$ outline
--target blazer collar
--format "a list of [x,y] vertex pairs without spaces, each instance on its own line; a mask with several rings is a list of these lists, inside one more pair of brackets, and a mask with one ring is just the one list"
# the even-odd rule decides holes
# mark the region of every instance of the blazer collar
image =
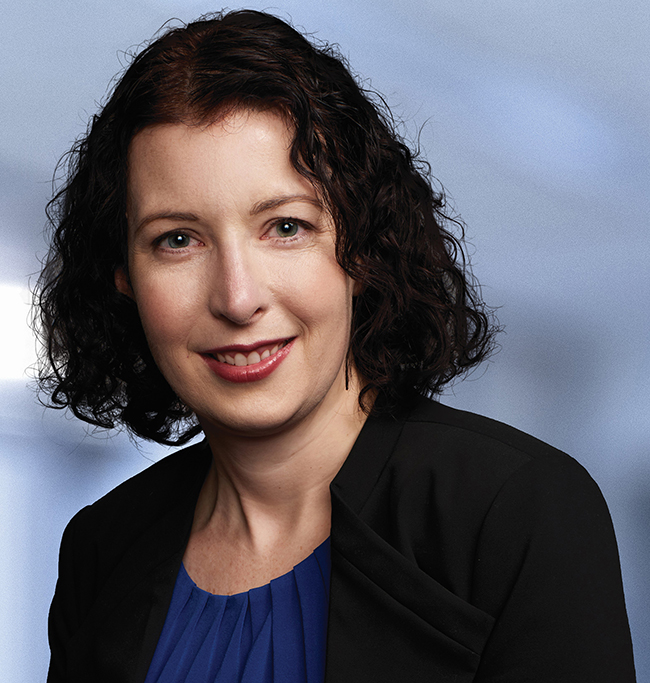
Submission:
[[404,425],[404,420],[390,417],[381,418],[370,415],[367,419],[350,453],[331,484],[331,491],[345,502],[352,512],[359,514],[379,479],[396,445]]

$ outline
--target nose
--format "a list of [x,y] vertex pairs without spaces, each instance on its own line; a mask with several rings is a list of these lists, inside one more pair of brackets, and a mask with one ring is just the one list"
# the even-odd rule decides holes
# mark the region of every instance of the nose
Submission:
[[219,250],[211,269],[210,296],[210,306],[212,314],[218,318],[225,319],[237,325],[247,325],[260,317],[269,305],[269,290],[263,265],[256,262],[255,256],[250,249],[246,249],[245,245],[231,243]]

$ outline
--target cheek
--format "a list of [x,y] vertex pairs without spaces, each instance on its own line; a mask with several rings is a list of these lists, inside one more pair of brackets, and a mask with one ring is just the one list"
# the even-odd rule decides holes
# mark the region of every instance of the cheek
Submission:
[[337,263],[328,263],[305,272],[303,281],[296,284],[294,291],[299,293],[294,300],[299,315],[310,328],[310,332],[320,337],[333,349],[347,348],[351,318],[353,287],[352,281],[340,268]]
[[143,328],[150,347],[155,356],[162,352],[173,350],[173,347],[186,339],[191,331],[196,317],[197,299],[196,293],[188,291],[187,287],[176,286],[165,279],[158,280],[153,279],[141,284],[135,282],[134,287],[135,298]]

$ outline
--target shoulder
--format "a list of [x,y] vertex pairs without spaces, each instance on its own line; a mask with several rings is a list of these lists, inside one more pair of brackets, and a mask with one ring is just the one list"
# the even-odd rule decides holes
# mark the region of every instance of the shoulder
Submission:
[[568,456],[546,443],[511,426],[493,419],[447,406],[437,401],[421,397],[405,420],[404,438],[421,438],[424,446],[428,441],[427,437],[436,439],[436,447],[451,451],[457,456],[470,457],[474,455],[480,460],[499,455],[511,461],[514,466],[523,464],[535,458],[565,460]]
[[552,528],[556,538],[574,522],[583,527],[600,522],[609,529],[611,525],[608,509],[598,486],[584,467],[572,457],[542,441],[508,425],[482,416],[454,409],[424,398],[407,419],[388,465],[387,474],[394,487],[416,499],[423,505],[426,501],[437,500],[434,513],[448,521],[460,532],[457,520],[471,520],[472,535],[482,536],[489,532],[499,533],[505,540],[517,530],[523,543],[533,533],[539,537]]
[[[369,418],[347,461],[334,482],[332,542],[340,576],[354,577],[354,591],[362,585],[377,585],[392,598],[400,596],[400,616],[390,615],[386,629],[410,610],[461,645],[463,616],[469,614],[474,625],[487,615],[492,619],[488,640],[472,646],[482,656],[477,680],[555,680],[590,681],[620,680],[634,680],[629,633],[625,611],[616,543],[607,507],[595,482],[576,460],[547,444],[500,422],[421,398],[402,419]],[[452,629],[445,620],[451,614]]]
[[89,539],[105,548],[128,545],[153,525],[171,509],[181,507],[192,507],[210,463],[210,451],[204,441],[171,454],[124,482],[92,504],[82,509],[71,521],[66,530],[66,535],[81,539]]
[[608,510],[598,487],[584,468],[570,456],[535,438],[500,422],[445,406],[422,397],[402,420],[375,419],[368,424],[340,475],[337,491],[349,507],[388,542],[459,596],[469,599],[477,575],[476,564],[498,566],[501,557],[508,556],[515,568],[532,544],[572,545],[576,539],[588,537],[593,545],[612,537]]
[[417,527],[421,525],[430,533],[435,528],[446,535],[449,549],[463,544],[473,552],[474,563],[479,559],[483,571],[490,567],[495,575],[505,572],[505,563],[513,570],[528,554],[544,567],[553,556],[559,566],[563,563],[560,556],[573,557],[580,547],[587,556],[602,546],[611,557],[616,558],[615,542],[609,512],[599,487],[582,465],[569,455],[521,431],[500,422],[425,399],[420,401],[405,423],[386,472],[401,502],[405,518]]
[[533,504],[548,511],[561,507],[570,507],[591,511],[598,509],[608,515],[600,490],[585,468],[571,456],[536,438],[508,425],[486,417],[452,408],[431,400],[422,398],[406,419],[389,466],[408,477],[426,479],[425,472],[438,482],[438,488],[445,485],[465,493],[463,504],[468,506],[468,495],[478,498],[484,497],[484,511],[486,515],[494,506],[503,507],[505,499],[515,501],[520,511],[529,510]]
[[597,492],[597,487],[583,466],[569,455],[534,437],[504,423],[472,413],[456,409],[426,398],[420,398],[406,419],[396,448],[391,459],[393,466],[400,470],[416,472],[429,471],[444,479],[464,482],[478,493],[483,490],[494,496],[511,480],[530,485],[537,482],[547,490],[550,481],[562,489],[562,481],[572,486]]
[[409,410],[398,418],[370,416],[348,459],[334,481],[334,488],[353,509],[360,513],[370,499],[390,494],[396,506],[436,501],[435,511],[466,519],[471,510],[477,524],[500,494],[516,488],[525,489],[538,488],[549,494],[553,490],[571,495],[577,490],[583,491],[587,497],[601,499],[598,488],[584,468],[570,456],[542,441],[508,425],[479,415],[452,408],[422,396],[412,402]]
[[69,677],[62,673],[67,661],[76,668],[88,665],[101,650],[114,652],[118,641],[120,652],[139,650],[144,620],[153,608],[160,610],[172,588],[192,521],[195,502],[211,459],[207,445],[199,444],[174,453],[117,487],[97,501],[81,510],[66,527],[60,546],[58,580],[49,615],[49,630],[52,655],[51,676]]

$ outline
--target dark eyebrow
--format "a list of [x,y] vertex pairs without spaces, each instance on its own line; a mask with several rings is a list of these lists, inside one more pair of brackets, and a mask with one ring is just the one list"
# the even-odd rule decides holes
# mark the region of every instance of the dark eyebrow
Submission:
[[150,223],[157,220],[173,220],[181,222],[195,222],[199,220],[195,214],[189,213],[169,212],[163,211],[147,215],[137,224],[134,231],[136,234],[144,227]]
[[[261,201],[255,204],[250,211],[250,215],[253,216],[289,203],[301,201],[310,203],[320,209],[323,208],[322,203],[313,196],[300,194],[296,195],[287,195]],[[139,221],[134,230],[136,235],[143,228],[150,223],[157,220],[170,220],[182,222],[195,222],[199,220],[197,215],[190,213],[162,211],[146,215],[143,219]]]
[[324,208],[323,207],[322,203],[316,198],[312,196],[299,194],[300,195],[286,195],[258,202],[252,208],[250,214],[253,216],[289,203],[301,201],[310,203],[320,209]]

